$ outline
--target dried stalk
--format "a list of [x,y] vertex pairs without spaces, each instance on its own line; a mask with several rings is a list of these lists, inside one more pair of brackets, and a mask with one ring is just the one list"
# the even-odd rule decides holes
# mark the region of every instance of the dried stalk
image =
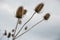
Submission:
[[29,31],[34,27],[43,21],[45,19],[43,19],[41,20],[34,25],[26,31],[21,34],[14,39],[17,39],[18,38]]
[[36,12],[34,12],[30,19],[25,23],[17,33],[15,37],[19,34],[25,25],[32,19]]
[[15,40],[15,34],[18,26],[19,20],[19,18],[18,18],[16,26],[14,30],[14,33],[13,40]]

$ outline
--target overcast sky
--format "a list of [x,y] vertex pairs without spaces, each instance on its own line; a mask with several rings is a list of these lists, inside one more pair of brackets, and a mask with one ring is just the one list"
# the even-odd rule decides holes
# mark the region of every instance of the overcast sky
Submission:
[[[16,10],[17,10],[19,6],[23,6],[25,10],[26,8],[28,10],[26,15],[24,16],[22,20],[22,24],[18,26],[20,27],[19,28],[29,19],[34,12],[34,8],[37,7],[35,6],[42,2],[44,3],[44,7],[40,13],[41,14],[37,14],[37,12],[31,21],[29,22],[31,23],[29,23],[25,26],[29,26],[27,27],[29,28],[41,19],[43,18],[43,17],[47,12],[50,13],[51,16],[48,21],[44,21],[39,24],[36,26],[31,30],[22,36],[15,40],[60,40],[60,0],[0,0],[0,40],[11,40],[11,38],[9,39],[6,37],[2,36],[3,33],[5,29],[9,32],[11,32],[11,28],[12,29],[15,27],[17,20],[16,16],[15,18]],[[21,31],[24,32],[24,29]]]

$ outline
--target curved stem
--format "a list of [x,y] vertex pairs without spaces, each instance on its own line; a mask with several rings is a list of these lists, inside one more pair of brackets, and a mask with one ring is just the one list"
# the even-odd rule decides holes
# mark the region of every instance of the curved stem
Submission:
[[32,19],[36,12],[34,12],[30,19],[24,24],[18,32],[15,37],[19,34],[25,25]]
[[41,20],[34,25],[26,31],[21,34],[14,39],[17,39],[18,38],[29,31],[38,24],[42,22],[44,19]]

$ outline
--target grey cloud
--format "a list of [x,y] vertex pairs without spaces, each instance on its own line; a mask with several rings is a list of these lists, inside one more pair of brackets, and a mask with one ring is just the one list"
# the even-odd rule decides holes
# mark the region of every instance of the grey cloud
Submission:
[[[18,7],[22,5],[24,6],[24,8],[28,9],[28,15],[27,13],[25,17],[23,18],[26,18],[22,20],[24,21],[23,24],[27,19],[30,19],[28,18],[32,15],[31,13],[33,12],[36,5],[41,2],[44,2],[45,5],[43,11],[44,9],[43,13],[40,13],[44,15],[47,11],[48,12],[51,14],[51,18],[47,21],[43,21],[43,22],[39,24],[27,33],[22,36],[21,39],[22,40],[58,40],[59,38],[60,33],[59,35],[60,32],[59,29],[60,31],[60,13],[59,15],[60,11],[59,12],[60,8],[60,3],[59,5],[60,2],[56,0],[49,0],[47,1],[43,0],[45,1],[40,0],[42,1],[38,0],[0,0],[1,3],[0,4],[5,3],[6,4],[10,5],[14,11],[13,14],[12,14],[6,10],[5,9],[1,10],[3,9],[0,9],[0,25],[2,23],[3,24],[4,22],[4,25],[2,26],[6,25],[7,26],[7,30],[9,30],[10,31],[12,26],[13,29],[15,25],[17,20],[14,15],[15,15],[15,13]],[[39,14],[35,15],[35,17],[30,21],[33,21],[28,24],[27,25],[27,26],[31,25],[31,27],[33,22],[33,26],[34,24],[35,23],[36,23],[38,19],[38,22],[40,17],[37,16],[41,16],[42,17],[40,14],[38,15]],[[5,27],[0,26],[1,31],[2,29],[6,29],[6,27]],[[4,36],[2,40],[7,40],[9,40],[5,38],[7,37],[5,37]],[[3,34],[1,32],[0,30],[0,34]],[[17,39],[18,40],[21,38]],[[1,6],[2,5],[0,5],[0,6]],[[30,23],[31,23],[31,24],[30,25]],[[9,27],[8,28],[8,26],[9,26]],[[1,39],[0,38],[0,40],[1,40]],[[10,40],[11,40],[11,39],[10,38]],[[28,16],[29,16],[29,17],[28,17]],[[25,20],[25,19],[26,19],[26,20]]]

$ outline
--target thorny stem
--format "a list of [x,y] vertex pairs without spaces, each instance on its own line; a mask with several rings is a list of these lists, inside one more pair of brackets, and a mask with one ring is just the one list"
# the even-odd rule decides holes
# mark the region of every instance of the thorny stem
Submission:
[[25,23],[17,33],[15,37],[19,34],[25,25],[32,19],[36,12],[34,12],[30,19]]
[[18,18],[16,26],[14,30],[14,35],[13,40],[15,40],[15,34],[18,26],[19,18]]
[[34,25],[26,31],[21,34],[14,39],[17,39],[18,38],[29,31],[34,27],[43,21],[45,19],[43,19],[41,20]]

